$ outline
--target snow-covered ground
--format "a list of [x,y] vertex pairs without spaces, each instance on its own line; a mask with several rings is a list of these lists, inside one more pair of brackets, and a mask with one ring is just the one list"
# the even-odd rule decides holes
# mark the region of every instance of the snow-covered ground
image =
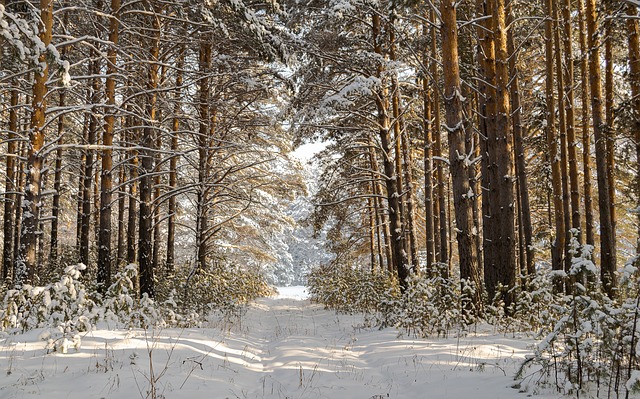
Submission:
[[[396,329],[364,328],[362,315],[338,315],[308,301],[302,288],[280,289],[280,297],[262,299],[253,304],[239,321],[233,324],[221,323],[210,328],[118,331],[98,330],[83,335],[81,348],[67,353],[47,353],[44,342],[38,339],[40,330],[0,339],[0,398],[148,398],[153,388],[157,398],[364,398],[472,398],[477,399],[524,398],[532,392],[520,393],[512,377],[532,341],[498,334],[486,334],[444,339],[419,339],[400,337]],[[551,395],[538,398],[556,398]]]

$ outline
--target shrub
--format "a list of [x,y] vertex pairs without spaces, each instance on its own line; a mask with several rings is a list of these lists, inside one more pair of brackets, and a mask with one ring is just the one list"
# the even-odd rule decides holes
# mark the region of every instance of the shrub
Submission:
[[392,300],[399,295],[398,285],[394,277],[385,273],[374,273],[343,265],[323,265],[312,270],[308,276],[308,289],[311,300],[322,304],[329,308],[344,312],[374,312],[379,311],[385,302]]

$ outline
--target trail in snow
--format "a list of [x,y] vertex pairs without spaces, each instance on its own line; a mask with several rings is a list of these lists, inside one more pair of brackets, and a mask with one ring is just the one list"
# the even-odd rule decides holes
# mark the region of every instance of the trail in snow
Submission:
[[0,340],[0,398],[27,398],[45,396],[49,398],[146,398],[154,385],[157,398],[362,398],[366,399],[391,398],[526,398],[526,394],[514,389],[512,376],[527,350],[528,340],[492,335],[445,339],[423,339],[399,338],[396,330],[363,328],[363,315],[339,315],[301,299],[296,292],[283,293],[283,298],[265,298],[254,303],[240,320],[232,324],[221,322],[213,328],[117,331],[98,330],[85,335],[80,351],[66,354],[47,353],[37,331]]

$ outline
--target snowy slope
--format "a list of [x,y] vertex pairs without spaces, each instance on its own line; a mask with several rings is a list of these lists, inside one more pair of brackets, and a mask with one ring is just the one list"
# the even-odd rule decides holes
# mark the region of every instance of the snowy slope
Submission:
[[[98,330],[85,334],[79,352],[72,349],[67,354],[47,353],[37,331],[0,339],[0,398],[146,398],[154,385],[158,398],[377,398],[524,398],[528,395],[514,390],[512,376],[527,350],[528,340],[481,334],[470,337],[442,339],[423,339],[399,338],[396,330],[363,328],[363,315],[338,315],[302,299],[306,296],[299,288],[282,289],[281,297],[262,299],[253,304],[241,319],[232,324],[221,321],[211,328],[150,331],[137,330],[121,331]],[[539,399],[558,397],[539,395]]]

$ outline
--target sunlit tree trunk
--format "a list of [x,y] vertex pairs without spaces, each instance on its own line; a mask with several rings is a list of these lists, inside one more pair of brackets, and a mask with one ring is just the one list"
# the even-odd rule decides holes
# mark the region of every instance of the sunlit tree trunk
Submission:
[[604,27],[605,67],[605,115],[606,153],[608,188],[608,192],[610,208],[610,215],[612,234],[615,244],[617,219],[615,209],[615,161],[616,131],[614,127],[614,72],[613,49],[613,42],[614,38],[611,1],[604,1],[604,14],[603,23]]
[[111,221],[113,178],[113,170],[112,149],[114,136],[116,95],[115,84],[115,75],[117,71],[117,51],[118,41],[120,0],[111,0],[111,14],[109,26],[109,39],[111,43],[107,52],[107,77],[105,85],[105,89],[107,108],[102,142],[103,146],[101,157],[102,163],[100,189],[100,202],[98,252],[98,262],[97,283],[99,292],[104,293],[111,284],[111,271],[112,267],[111,256]]
[[[566,233],[565,229],[562,196],[562,190],[560,160],[560,156],[557,142],[556,129],[554,88],[553,45],[553,21],[551,17],[553,14],[553,0],[545,0],[545,10],[548,18],[545,22],[545,30],[546,82],[545,86],[546,108],[546,136],[549,161],[551,165],[553,208],[554,206],[555,239],[552,245],[552,266],[553,270],[563,270],[563,253],[565,247]],[[561,280],[557,279],[554,284],[557,291],[561,291],[563,285]]]
[[[178,143],[178,132],[180,128],[180,115],[181,111],[180,100],[182,91],[184,62],[185,52],[183,48],[178,57],[175,85],[176,86],[175,99],[172,122],[171,149],[171,156],[169,164],[169,190],[174,191],[177,187]],[[169,195],[168,206],[166,264],[166,269],[169,273],[173,272],[175,265],[175,240],[176,214],[177,210],[176,201],[176,195]]]
[[[435,166],[436,174],[436,194],[434,202],[434,218],[435,242],[434,248],[436,255],[436,261],[444,265],[448,264],[449,260],[448,241],[448,229],[445,185],[446,186],[444,165],[441,160],[436,162]],[[433,123],[432,136],[434,141],[433,154],[434,157],[442,157],[443,150],[442,146],[441,123],[440,107],[441,105],[439,92],[437,89],[439,83],[439,69],[437,53],[438,43],[437,38],[438,36],[435,24],[436,18],[435,10],[432,10],[430,17],[433,24],[431,34],[431,53],[432,57],[430,67],[433,85],[436,90],[432,90],[432,105]],[[448,277],[448,268],[442,267],[443,277]]]
[[[433,184],[434,180],[433,143],[432,103],[432,93],[434,90],[430,87],[435,87],[436,82],[434,82],[423,73],[421,80],[422,85],[424,145],[423,153],[424,169],[425,213],[426,268],[427,275],[433,274],[436,257],[435,248],[434,203],[434,189]],[[423,68],[427,68],[431,62],[429,59],[429,49],[426,45],[423,54]],[[428,32],[427,24],[423,24],[423,36],[427,38]],[[436,54],[431,54],[432,58]]]
[[[522,239],[523,250],[520,255],[524,266],[524,272],[531,276],[535,275],[535,267],[532,248],[533,232],[531,217],[531,212],[528,188],[528,180],[526,166],[526,157],[524,147],[522,120],[522,111],[520,98],[519,79],[519,71],[517,67],[517,54],[515,48],[513,34],[513,30],[509,29],[507,33],[508,49],[510,56],[509,61],[510,75],[511,73],[510,94],[511,104],[513,109],[512,116],[513,132],[515,152],[517,181],[517,193],[518,195],[520,228]],[[509,13],[509,24],[513,19],[512,13]]]
[[[36,264],[36,250],[41,200],[42,169],[44,160],[44,155],[40,152],[44,144],[44,128],[45,122],[47,83],[49,72],[46,54],[42,53],[38,59],[39,64],[44,66],[43,70],[36,69],[33,89],[32,112],[29,134],[29,144],[27,150],[26,176],[21,227],[21,241],[14,279],[15,286],[20,286],[33,280]],[[45,47],[51,44],[53,24],[53,0],[40,0],[40,11],[41,23],[39,37]]]
[[[638,20],[637,19],[638,14],[636,6],[628,5],[626,12],[629,17],[626,20],[626,24],[629,50],[629,81],[631,89],[632,107],[633,122],[632,129],[633,136],[635,141],[637,162],[640,164],[640,50]],[[636,173],[636,182],[637,208],[640,209],[640,168]],[[640,212],[638,215],[638,235],[636,251],[640,254]]]
[[565,87],[563,71],[562,53],[562,49],[560,37],[560,24],[558,10],[558,0],[553,0],[552,9],[554,48],[555,47],[554,59],[555,63],[557,89],[558,97],[558,110],[560,149],[560,159],[561,181],[563,216],[565,236],[565,244],[562,250],[563,254],[563,265],[565,272],[568,272],[571,266],[571,262],[568,243],[571,236],[571,214],[569,184],[567,141],[567,129],[563,93]]
[[460,154],[466,154],[465,143],[466,136],[459,70],[458,53],[458,40],[455,3],[443,1],[441,5],[442,26],[441,24],[443,69],[444,73],[444,95],[446,115],[446,126],[448,133],[450,168],[453,184],[453,192],[460,270],[461,278],[474,283],[476,290],[470,299],[477,312],[482,308],[482,284],[479,264],[474,240],[472,199],[469,193],[473,193],[469,179],[469,165]]
[[562,0],[562,25],[563,29],[562,34],[564,58],[564,99],[565,119],[567,136],[569,176],[570,184],[571,222],[571,227],[578,232],[578,240],[581,244],[582,242],[580,203],[579,180],[576,144],[577,145],[575,130],[574,92],[573,88],[575,84],[574,78],[573,51],[572,13],[570,0]]
[[[607,129],[603,106],[600,57],[599,52],[600,39],[597,24],[597,14],[595,0],[586,0],[586,20],[589,56],[589,82],[591,94],[591,104],[596,154],[607,154]],[[604,290],[609,297],[614,297],[616,261],[615,234],[613,230],[613,225],[609,192],[609,178],[607,161],[606,157],[596,157],[596,164],[601,245],[600,244],[601,266],[601,278]]]
[[594,220],[592,194],[591,143],[589,126],[590,122],[589,106],[590,102],[589,97],[589,86],[588,55],[586,31],[586,20],[584,4],[583,0],[578,0],[579,34],[580,49],[581,53],[580,64],[581,94],[581,104],[582,145],[583,181],[584,211],[585,215],[584,242],[590,245],[595,245],[594,232]]
[[210,149],[210,137],[211,131],[216,128],[211,125],[213,117],[210,112],[209,96],[210,86],[209,72],[211,65],[211,45],[207,39],[202,39],[199,51],[199,70],[202,76],[199,81],[199,91],[198,112],[199,116],[198,145],[198,154],[199,158],[198,169],[198,182],[199,184],[197,196],[196,223],[196,257],[198,268],[205,268],[207,264],[208,247],[206,238],[208,229],[208,211],[209,207],[207,194],[208,190],[208,184]]

